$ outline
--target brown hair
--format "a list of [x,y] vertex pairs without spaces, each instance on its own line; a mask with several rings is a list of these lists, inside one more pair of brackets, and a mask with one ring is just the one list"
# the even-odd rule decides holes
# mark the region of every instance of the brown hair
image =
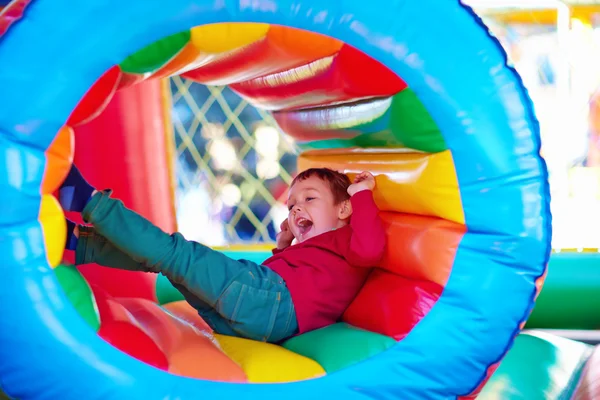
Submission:
[[311,177],[316,176],[323,181],[329,184],[336,205],[341,203],[350,197],[347,190],[351,183],[351,182],[347,175],[328,168],[311,168],[301,172],[295,177],[290,186],[291,187],[296,183],[302,181]]

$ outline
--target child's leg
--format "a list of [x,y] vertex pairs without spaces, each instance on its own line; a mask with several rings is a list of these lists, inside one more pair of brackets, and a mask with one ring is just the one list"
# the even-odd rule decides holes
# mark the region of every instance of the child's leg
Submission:
[[[286,288],[280,288],[279,281],[273,282],[274,277],[276,281],[278,276],[270,271],[263,271],[263,267],[249,262],[232,260],[226,257],[228,262],[241,264],[246,273],[233,280],[212,305],[203,300],[195,293],[205,293],[205,288],[192,285],[193,292],[184,285],[171,280],[172,284],[215,332],[232,336],[240,336],[259,340],[276,342],[292,335],[297,331],[295,312],[288,293]],[[149,272],[149,267],[133,259],[114,245],[107,239],[96,232],[94,227],[80,226],[76,249],[76,265],[93,263],[108,267],[137,271]]]
[[288,290],[282,279],[269,268],[246,261],[234,260],[197,242],[188,241],[179,233],[169,235],[138,214],[126,208],[121,201],[109,198],[110,192],[98,192],[92,198],[83,211],[84,220],[93,223],[96,231],[129,257],[154,272],[161,272],[173,282],[186,288],[191,294],[212,307],[227,320],[231,329],[240,336],[266,341],[278,341],[295,334],[297,326],[294,307]]
[[[298,332],[298,326],[295,309],[291,295],[285,283],[281,277],[269,268],[246,260],[232,260],[220,253],[216,253],[229,260],[224,263],[225,270],[231,268],[234,263],[243,265],[246,270],[234,278],[221,294],[214,307],[222,316],[228,320],[229,325],[236,335],[260,341],[279,342],[292,336]],[[193,294],[196,288],[187,286]]]
[[[79,265],[92,263],[107,267],[122,269],[133,271],[149,272],[148,268],[143,264],[133,259],[116,247],[104,237],[95,232],[94,227],[79,226],[79,238],[75,238],[72,233],[75,225],[68,220],[69,229],[68,242],[71,242],[70,249],[76,251],[75,264]],[[183,286],[174,282],[171,282],[176,289],[182,294],[187,302],[198,311],[199,314],[212,329],[219,333],[230,335],[236,335],[229,324],[216,310],[193,294]]]
[[97,233],[93,227],[79,226],[79,237],[74,248],[75,252],[75,264],[78,265],[94,263],[103,266],[133,271],[150,272],[146,265],[134,259],[113,245],[109,240]]
[[85,180],[76,167],[73,164],[59,191],[59,201],[64,210],[71,211],[81,212],[89,200],[92,194],[95,189]]
[[197,297],[182,285],[171,281],[173,285],[183,296],[187,303],[191,305],[208,325],[216,332],[222,334],[232,336],[237,336],[237,334],[231,327],[230,322],[223,317],[212,307]]

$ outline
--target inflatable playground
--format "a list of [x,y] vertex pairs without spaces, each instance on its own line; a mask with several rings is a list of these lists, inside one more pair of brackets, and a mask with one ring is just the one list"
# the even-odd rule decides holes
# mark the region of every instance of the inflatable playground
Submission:
[[[598,251],[553,252],[548,172],[540,151],[540,128],[526,88],[501,47],[472,9],[458,1],[340,1],[213,1],[205,0],[72,2],[65,0],[14,0],[0,12],[0,272],[0,399],[213,399],[281,397],[285,398],[404,399],[600,399],[600,351],[594,340],[568,338],[551,329],[590,331],[600,328],[600,280]],[[273,345],[224,335],[212,331],[163,275],[115,270],[94,265],[72,266],[65,248],[66,217],[54,195],[74,161],[96,185],[110,186],[125,203],[170,233],[176,230],[169,135],[164,79],[175,74],[206,85],[226,85],[253,105],[269,111],[283,132],[299,143],[298,170],[324,165],[352,175],[365,169],[377,176],[376,200],[386,227],[388,244],[385,257],[338,323]],[[231,257],[262,261],[271,254],[268,246],[232,246],[221,250]]]

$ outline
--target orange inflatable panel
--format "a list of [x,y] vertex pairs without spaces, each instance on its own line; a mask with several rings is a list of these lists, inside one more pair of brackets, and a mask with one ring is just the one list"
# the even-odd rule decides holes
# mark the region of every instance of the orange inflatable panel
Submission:
[[198,68],[182,74],[183,77],[208,85],[226,85],[256,78],[262,75],[270,74],[299,66],[337,53],[342,46],[342,42],[326,36],[310,32],[278,26],[271,26],[265,38],[253,43],[226,53],[217,57]]
[[326,57],[292,69],[271,74],[231,85],[231,89],[257,106],[271,110],[296,109],[377,97],[388,97],[394,95],[407,87],[406,83],[392,71],[384,65],[351,46],[345,45],[337,55]]
[[176,317],[179,318],[194,327],[208,333],[212,333],[213,331],[207,323],[201,318],[196,310],[185,300],[182,300],[162,305],[162,309],[163,308]]
[[57,190],[67,176],[72,164],[74,155],[74,132],[72,128],[68,126],[63,126],[48,148],[45,153],[46,161],[46,166],[42,183],[41,194],[50,194]]
[[166,312],[158,305],[150,301],[142,299],[124,298],[118,300],[135,319],[144,332],[148,334],[167,357],[169,364],[169,372],[180,375],[194,378],[230,382],[247,382],[247,377],[243,370],[221,350],[211,331],[201,331],[180,318],[175,317]]
[[180,71],[184,70],[186,66],[194,62],[199,56],[199,52],[197,48],[190,41],[175,57],[157,71],[152,74],[152,78],[157,78],[159,79],[178,74]]
[[343,315],[343,320],[352,325],[373,332],[392,337],[396,340],[402,340],[413,328],[431,309],[442,293],[443,287],[433,282],[422,280],[413,280],[378,269],[371,274],[361,291]]
[[385,226],[388,239],[384,259],[381,267],[386,270],[411,279],[422,280],[428,280],[444,287],[452,269],[457,248],[466,230],[466,226],[438,218],[388,212],[382,212],[381,217]]

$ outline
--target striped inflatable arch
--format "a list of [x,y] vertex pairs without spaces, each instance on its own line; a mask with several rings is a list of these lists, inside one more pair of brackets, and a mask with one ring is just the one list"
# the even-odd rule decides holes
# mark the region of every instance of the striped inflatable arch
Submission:
[[[540,155],[539,127],[530,100],[519,76],[507,63],[506,54],[472,10],[458,1],[406,0],[237,0],[108,0],[104,2],[59,0],[14,0],[0,16],[0,218],[0,388],[15,398],[81,399],[252,398],[280,396],[287,399],[326,398],[474,399],[525,323],[542,284],[551,247],[551,222],[546,166]],[[65,231],[64,215],[53,195],[69,169],[73,158],[73,128],[99,114],[115,91],[143,80],[178,75],[206,84],[228,86],[255,105],[271,111],[283,131],[294,138],[302,150],[297,167],[328,166],[352,174],[367,169],[377,176],[376,198],[388,231],[388,248],[384,263],[373,273],[339,324],[289,340],[281,349],[318,363],[312,378],[289,383],[245,385],[184,377],[153,367],[117,350],[93,333],[66,296],[54,275],[63,255]],[[347,362],[327,351],[338,339],[369,348]],[[210,358],[199,357],[196,363],[211,363]],[[284,353],[272,350],[273,362]],[[262,352],[258,343],[244,345]]]

